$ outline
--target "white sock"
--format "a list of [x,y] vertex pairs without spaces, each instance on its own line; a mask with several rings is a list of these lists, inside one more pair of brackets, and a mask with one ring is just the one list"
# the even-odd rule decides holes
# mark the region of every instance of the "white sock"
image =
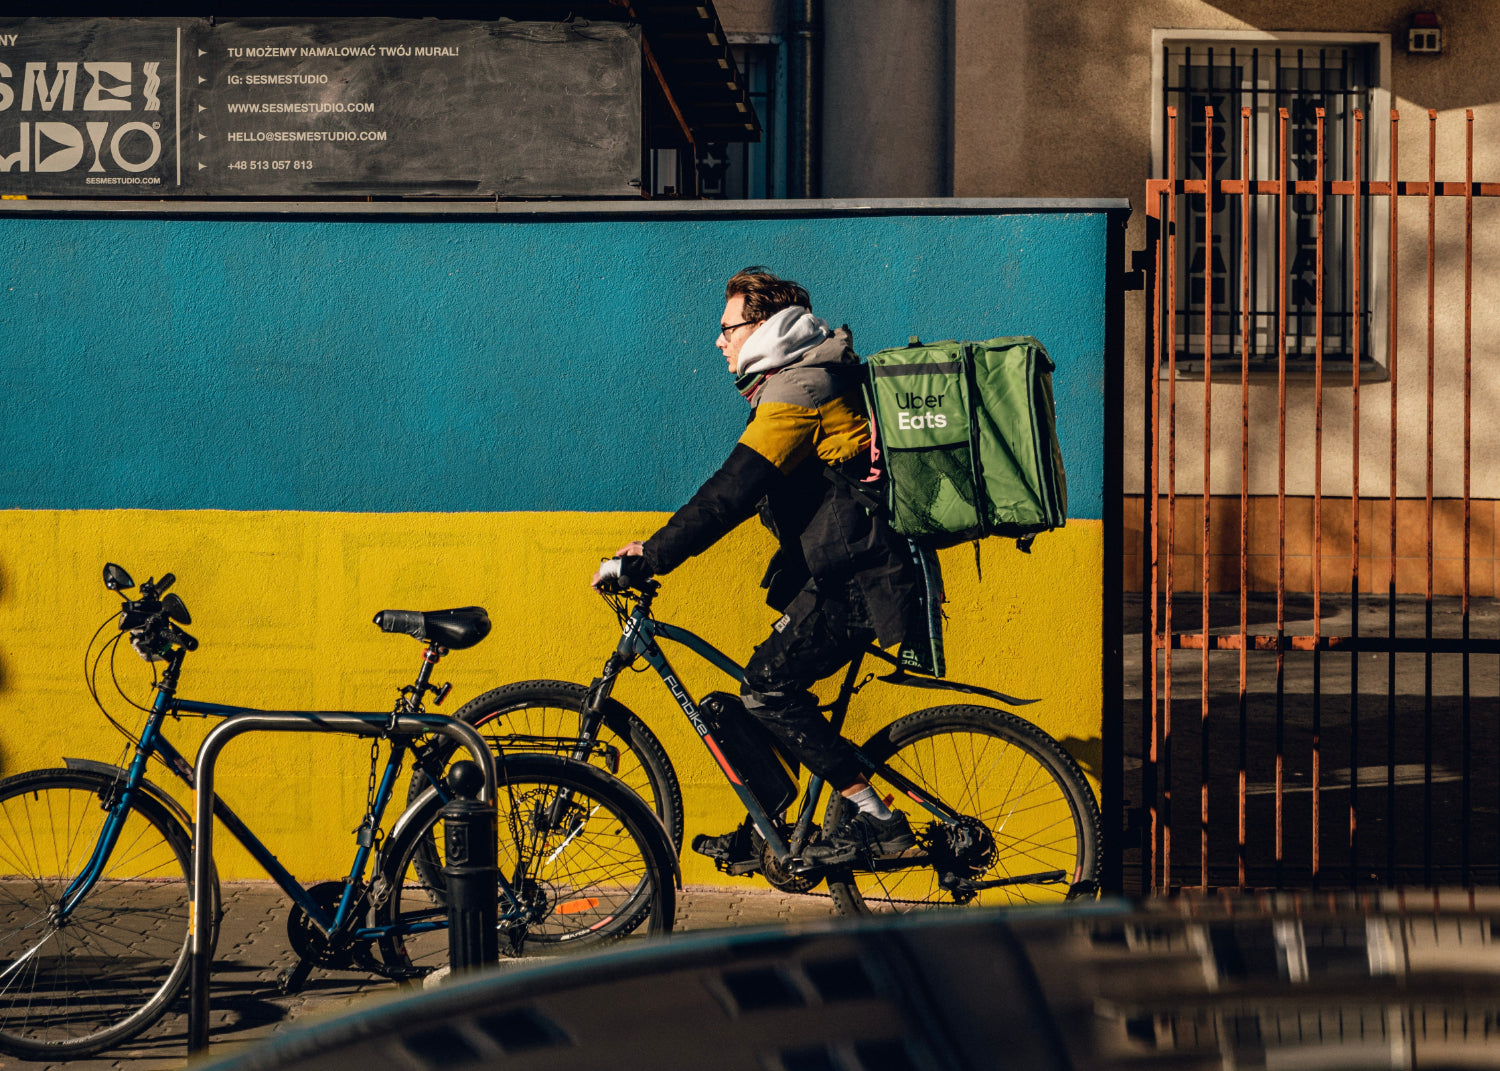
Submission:
[[887,820],[892,816],[890,811],[872,787],[867,785],[845,798],[856,805],[860,812],[868,813],[880,820]]

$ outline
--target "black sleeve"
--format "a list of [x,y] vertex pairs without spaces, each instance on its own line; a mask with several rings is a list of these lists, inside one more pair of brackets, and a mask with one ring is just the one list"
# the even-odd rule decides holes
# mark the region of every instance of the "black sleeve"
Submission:
[[644,546],[644,555],[654,574],[667,574],[688,559],[704,551],[755,513],[759,500],[783,477],[774,464],[749,447],[738,442],[724,463]]

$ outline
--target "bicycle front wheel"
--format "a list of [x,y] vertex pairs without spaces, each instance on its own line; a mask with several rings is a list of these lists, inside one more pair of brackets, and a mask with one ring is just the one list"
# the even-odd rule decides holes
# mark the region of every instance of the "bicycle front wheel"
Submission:
[[[522,931],[527,942],[558,948],[596,945],[620,939],[639,928],[658,906],[662,930],[670,930],[675,908],[675,852],[657,816],[639,797],[605,773],[581,762],[546,755],[510,754],[497,763],[498,868],[501,875],[500,928]],[[383,856],[376,923],[393,931],[381,941],[381,954],[389,967],[423,973],[448,962],[448,939],[445,927],[447,898],[443,867],[442,800],[430,792],[404,817]]]
[[[924,799],[938,800],[961,816],[957,823],[940,821],[918,802],[877,773],[870,779],[880,797],[893,797],[907,813],[919,845],[908,865],[904,859],[871,871],[850,870],[829,876],[829,889],[841,913],[899,912],[960,905],[998,906],[1053,902],[1096,894],[1102,820],[1090,786],[1068,753],[1041,729],[1007,712],[965,704],[923,710],[894,722],[871,738],[861,749],[870,761],[915,783]],[[835,793],[827,806],[824,828],[833,828],[844,818],[845,802]]]
[[[588,689],[579,684],[550,680],[535,680],[516,683],[489,690],[464,705],[454,716],[479,730],[497,754],[540,753],[576,757]],[[603,721],[586,761],[611,773],[650,804],[661,819],[674,846],[682,844],[683,803],[679,782],[666,752],[654,734],[634,713],[612,698],[604,704]],[[419,775],[412,782],[417,793],[426,787],[426,778]]]
[[115,810],[120,783],[105,774],[57,769],[28,772],[0,781],[0,1050],[28,1059],[70,1059],[97,1053],[135,1036],[161,1017],[186,983],[190,960],[191,844],[187,831],[161,804],[140,792],[123,818],[116,844],[93,887],[65,918],[60,915],[63,896],[73,879],[83,873]]

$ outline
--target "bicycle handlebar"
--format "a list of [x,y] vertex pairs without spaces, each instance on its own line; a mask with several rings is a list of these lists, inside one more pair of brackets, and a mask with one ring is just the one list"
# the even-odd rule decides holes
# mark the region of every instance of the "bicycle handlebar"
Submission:
[[[165,573],[160,580],[149,579],[139,585],[140,599],[123,601],[117,624],[120,631],[131,633],[133,645],[147,660],[152,654],[165,658],[173,645],[189,652],[197,649],[199,641],[173,623],[191,624],[192,618],[180,596],[165,594],[176,581],[175,574]],[[112,590],[123,590],[132,586],[128,573],[114,565],[105,565],[105,583]]]
[[656,579],[648,579],[637,585],[622,577],[608,577],[601,579],[597,589],[602,596],[622,596],[648,602],[659,592],[660,584]]

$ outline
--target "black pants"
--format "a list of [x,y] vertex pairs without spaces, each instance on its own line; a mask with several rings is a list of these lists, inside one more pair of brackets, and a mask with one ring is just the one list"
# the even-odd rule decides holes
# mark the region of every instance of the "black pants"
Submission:
[[824,598],[810,588],[798,593],[766,641],[757,647],[746,666],[742,696],[746,710],[768,728],[788,756],[797,760],[838,790],[850,786],[865,770],[852,746],[835,731],[817,707],[817,698],[808,690],[815,683],[844,667],[875,638],[873,631],[858,621],[858,615],[844,601]]

